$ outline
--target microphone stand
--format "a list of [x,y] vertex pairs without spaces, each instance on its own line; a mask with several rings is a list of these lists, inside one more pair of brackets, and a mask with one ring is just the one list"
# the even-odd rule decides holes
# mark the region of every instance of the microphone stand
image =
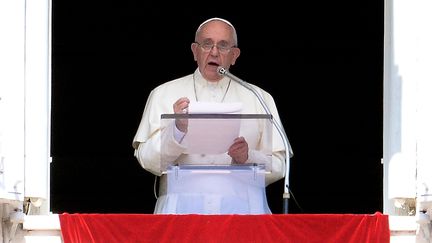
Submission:
[[[283,141],[285,149],[289,153],[285,157],[285,175],[284,182],[283,205],[283,213],[288,215],[288,208],[290,195],[289,184],[290,159],[290,158],[293,153],[291,147],[289,144],[287,136],[284,129],[282,125],[277,122],[272,118],[271,121],[277,130],[281,137]],[[258,99],[260,103],[264,109],[267,115],[272,115],[262,96],[261,96],[253,86],[232,74],[228,70],[223,67],[219,66],[217,72],[221,75],[226,76],[237,82],[241,85],[253,92]]]

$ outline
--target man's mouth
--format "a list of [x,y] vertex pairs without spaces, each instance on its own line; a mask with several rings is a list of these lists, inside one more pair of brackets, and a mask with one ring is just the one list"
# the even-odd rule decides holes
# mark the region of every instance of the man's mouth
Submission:
[[215,62],[209,62],[208,65],[216,67],[220,66],[219,65],[219,64]]

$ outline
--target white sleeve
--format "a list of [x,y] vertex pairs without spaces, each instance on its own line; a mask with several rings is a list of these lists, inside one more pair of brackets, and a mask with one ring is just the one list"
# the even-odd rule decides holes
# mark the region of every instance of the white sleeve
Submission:
[[[143,168],[147,170],[156,175],[161,175],[166,169],[167,165],[174,162],[186,149],[186,147],[178,143],[174,137],[174,126],[175,128],[174,122],[162,130],[155,131],[150,138],[145,141],[140,143],[134,154],[137,159]],[[164,144],[160,145],[163,140]]]

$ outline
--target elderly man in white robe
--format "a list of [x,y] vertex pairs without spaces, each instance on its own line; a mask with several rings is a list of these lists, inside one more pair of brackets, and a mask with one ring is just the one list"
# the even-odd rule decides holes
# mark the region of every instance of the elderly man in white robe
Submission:
[[[148,97],[140,124],[133,140],[133,147],[135,151],[135,156],[143,168],[160,178],[158,194],[154,214],[264,214],[271,213],[265,197],[265,188],[261,188],[261,192],[251,192],[247,185],[244,190],[240,184],[232,179],[203,179],[190,184],[200,193],[191,193],[187,189],[184,195],[170,194],[167,190],[167,178],[165,160],[180,164],[219,164],[234,165],[267,163],[264,186],[268,185],[284,178],[286,149],[280,135],[273,129],[271,141],[267,141],[256,127],[242,128],[243,133],[233,141],[227,152],[219,155],[203,155],[199,156],[186,153],[187,147],[183,142],[183,138],[187,132],[187,124],[182,124],[179,119],[172,122],[172,126],[162,126],[161,121],[161,114],[181,114],[188,113],[189,106],[194,102],[235,103],[242,103],[241,114],[267,114],[254,93],[229,78],[218,73],[218,67],[222,67],[227,70],[234,64],[240,55],[240,51],[237,41],[237,34],[233,25],[225,19],[217,18],[212,18],[203,22],[196,31],[195,40],[191,45],[192,52],[198,67],[194,73],[162,84],[152,90]],[[253,85],[254,89],[259,93],[270,111],[274,120],[280,124],[280,118],[273,97],[263,89]],[[260,151],[270,150],[270,160]],[[242,190],[249,191],[245,196]]]

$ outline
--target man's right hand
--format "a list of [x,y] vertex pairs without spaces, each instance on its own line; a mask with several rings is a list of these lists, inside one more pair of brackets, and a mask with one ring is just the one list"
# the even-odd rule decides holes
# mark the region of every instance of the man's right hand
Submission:
[[[184,114],[188,113],[188,108],[190,101],[187,97],[181,97],[183,98],[179,98],[173,105],[173,109],[175,114]],[[188,125],[188,120],[186,119],[176,119],[175,123],[177,128],[178,129],[186,134]]]

